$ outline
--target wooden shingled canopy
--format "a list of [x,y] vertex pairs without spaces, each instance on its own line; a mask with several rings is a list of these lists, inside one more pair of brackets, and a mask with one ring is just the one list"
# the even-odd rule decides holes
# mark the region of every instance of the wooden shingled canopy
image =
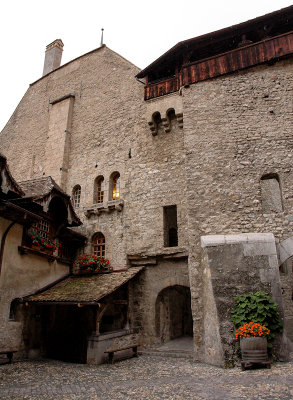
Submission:
[[72,304],[97,305],[100,300],[113,292],[130,280],[141,271],[145,267],[131,267],[127,271],[119,272],[115,272],[107,274],[100,274],[88,276],[71,276],[58,283],[50,288],[45,290],[40,293],[28,296],[23,299],[23,301],[28,303],[55,304]]
[[27,203],[28,201],[32,201],[38,204],[42,207],[45,212],[48,212],[50,201],[56,196],[62,199],[67,210],[67,222],[66,226],[75,227],[81,225],[81,222],[76,213],[71,202],[69,195],[64,192],[51,176],[46,177],[38,178],[25,181],[19,182],[19,185],[25,194],[21,199],[17,199],[15,202],[20,205]]

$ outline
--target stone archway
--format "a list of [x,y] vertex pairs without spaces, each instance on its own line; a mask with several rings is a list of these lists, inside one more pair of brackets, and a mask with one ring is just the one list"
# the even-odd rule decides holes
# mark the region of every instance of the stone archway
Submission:
[[293,236],[284,240],[278,244],[277,245],[278,256],[279,262],[279,266],[281,265],[287,260],[291,257],[293,256]]
[[191,307],[191,303],[190,288],[185,286],[175,285],[164,289],[158,294],[156,302],[155,311],[156,336],[158,337],[161,343],[165,343],[169,341],[181,337],[186,336],[193,337],[193,325]]

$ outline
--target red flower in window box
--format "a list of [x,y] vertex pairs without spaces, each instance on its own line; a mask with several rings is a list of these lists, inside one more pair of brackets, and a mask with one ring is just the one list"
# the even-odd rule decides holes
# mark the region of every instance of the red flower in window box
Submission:
[[33,233],[28,237],[30,237],[31,245],[37,247],[42,251],[45,250],[53,252],[58,249],[61,248],[61,244],[60,243],[58,244],[54,241],[47,238],[43,236],[39,233]]
[[109,260],[104,257],[98,256],[91,254],[82,254],[84,255],[79,255],[76,259],[73,265],[74,273],[81,273],[85,272],[90,273],[109,272],[111,269]]

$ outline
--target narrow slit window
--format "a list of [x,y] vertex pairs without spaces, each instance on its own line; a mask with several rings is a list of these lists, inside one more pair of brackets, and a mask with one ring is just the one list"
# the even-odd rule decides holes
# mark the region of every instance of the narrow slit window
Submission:
[[167,247],[174,247],[178,246],[178,236],[177,215],[177,206],[175,205],[171,205],[173,206],[169,206],[163,207],[164,216],[163,214],[164,222],[164,246]]

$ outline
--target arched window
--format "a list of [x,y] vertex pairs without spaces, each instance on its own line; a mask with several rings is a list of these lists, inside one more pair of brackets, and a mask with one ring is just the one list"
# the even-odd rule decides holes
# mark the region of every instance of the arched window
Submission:
[[120,174],[117,172],[113,174],[112,179],[112,200],[118,200],[120,197]]
[[76,185],[73,189],[72,194],[72,201],[73,205],[75,208],[79,208],[80,207],[80,203],[81,189],[80,185]]
[[102,176],[98,177],[97,177],[95,181],[95,195],[94,202],[101,203],[103,203],[104,199],[104,177]]
[[92,245],[92,251],[94,255],[102,257],[105,257],[105,239],[104,235],[100,232],[98,233],[97,233],[93,236]]

